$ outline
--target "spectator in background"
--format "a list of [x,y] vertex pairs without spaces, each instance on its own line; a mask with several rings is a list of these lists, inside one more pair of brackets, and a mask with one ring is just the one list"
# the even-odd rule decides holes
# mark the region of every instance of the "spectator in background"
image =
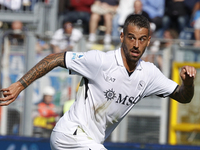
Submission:
[[63,28],[58,29],[54,34],[51,39],[50,43],[53,49],[53,53],[57,53],[65,51],[72,51],[77,42],[83,37],[83,35],[81,31],[75,28],[73,28],[73,24],[68,20],[64,20],[63,24]]
[[[127,17],[132,14],[139,14],[144,16],[150,21],[151,31],[152,33],[151,34],[156,30],[156,26],[155,23],[153,23],[149,15],[146,11],[143,10],[143,5],[141,0],[129,0],[125,1],[121,0],[119,3],[119,6],[117,10],[119,10],[116,12],[123,12],[124,9],[125,11],[128,6],[128,8],[130,7],[132,11],[127,11],[130,12],[126,14],[126,18]],[[119,25],[117,21],[119,20],[119,18],[120,14],[117,13],[113,20],[113,24],[112,35],[116,37],[120,35],[121,31],[117,28],[122,27],[123,27],[123,24],[121,24]],[[126,19],[125,17],[124,21]],[[118,41],[120,40],[115,40]]]
[[135,0],[134,5],[134,10],[133,14],[139,14],[145,16],[151,23],[151,20],[148,14],[148,13],[143,10],[143,5],[141,0]]
[[85,34],[89,34],[89,24],[91,12],[91,6],[94,2],[94,0],[69,0],[68,6],[67,7],[63,14],[60,15],[59,21],[60,25],[62,21],[66,19],[73,23],[80,23],[83,28],[83,33]]
[[53,97],[55,94],[55,89],[53,87],[49,86],[48,86],[44,88],[43,94],[43,98],[42,102],[38,104],[38,111],[40,115],[40,116],[45,117],[50,117],[54,116],[52,117],[58,116],[56,112],[55,111],[55,105],[51,102],[53,101]]
[[149,17],[148,13],[143,10],[143,5],[141,0],[135,0],[133,6],[134,11],[133,14],[129,14],[132,15],[136,14],[145,16],[149,21],[150,23],[151,35],[152,35],[156,28],[156,25],[152,22],[150,17]]
[[91,8],[92,12],[91,19],[90,17],[89,30],[89,37],[88,42],[89,40],[89,44],[93,44],[97,40],[96,35],[96,31],[100,20],[102,15],[103,17],[104,24],[106,28],[105,32],[104,41],[103,39],[104,45],[105,47],[109,47],[111,43],[112,39],[111,37],[112,25],[112,20],[113,16],[116,12],[118,5],[118,0],[96,0],[92,6]]
[[[200,0],[184,0],[184,2],[187,12],[187,21],[185,26],[188,28],[192,28],[194,27],[194,23],[197,17],[195,16],[197,15],[195,15],[198,10],[200,10]],[[194,32],[191,30],[183,30],[179,35],[179,39],[188,40],[194,40]]]
[[[146,0],[142,0],[143,8],[144,11],[148,13],[150,18],[151,18],[151,22],[155,23],[156,27],[156,30],[160,29],[162,26],[162,18],[164,14],[165,0]],[[167,1],[169,0],[166,0]]]
[[43,51],[51,49],[50,48],[50,47],[47,41],[42,39],[40,39],[38,38],[36,45],[36,50],[37,54],[41,54]]
[[46,4],[49,4],[50,2],[50,0],[23,0],[26,1],[26,5],[30,5],[30,10],[32,10],[33,11],[35,6],[38,2],[42,2]]
[[[196,40],[194,44],[194,47],[200,47],[200,0],[192,0],[194,1],[190,1],[194,3],[190,5],[192,5],[191,7],[191,9],[193,5],[193,9],[190,11],[192,12],[190,20],[191,22],[190,21],[191,25],[190,23],[191,27],[195,28],[194,29],[194,39]],[[190,0],[186,0],[184,1],[188,2],[188,6],[190,4],[189,1]]]
[[22,45],[24,44],[24,40],[23,27],[23,23],[21,21],[15,20],[17,21],[13,21],[11,24],[11,28],[13,32],[14,33],[9,34],[9,35],[8,37],[11,45]]
[[158,67],[161,71],[163,68],[163,59],[162,55],[158,54],[157,55],[155,54],[159,52],[158,51],[170,50],[172,47],[173,43],[173,39],[177,39],[178,37],[178,32],[176,30],[172,29],[169,29],[165,30],[162,39],[163,37],[163,41],[156,40],[150,44],[148,49],[149,53],[147,55],[146,52],[143,56],[143,58],[145,61],[149,61],[154,63],[157,64]]
[[55,89],[53,87],[49,86],[48,86],[44,88],[43,95],[43,100],[38,105],[38,113],[34,119],[34,125],[35,127],[39,127],[45,129],[43,132],[47,132],[42,134],[47,134],[46,137],[49,137],[52,129],[55,125],[57,118],[59,115],[56,113],[55,106],[52,102],[53,101],[53,97],[55,94]]
[[139,14],[144,16],[148,19],[150,23],[151,34],[151,36],[156,29],[156,27],[155,23],[153,23],[147,12],[146,13],[143,9],[143,5],[141,0],[136,0],[134,3],[134,13],[132,14]]
[[135,0],[120,0],[117,9],[116,13],[113,17],[112,24],[112,35],[114,39],[114,42],[119,43],[120,41],[119,37],[121,32],[122,27],[124,24],[125,20],[128,16],[129,15],[134,12],[134,7],[132,7],[134,4]]
[[20,10],[21,7],[23,2],[28,0],[1,0],[0,3],[1,6],[6,7],[4,9],[8,10],[7,9],[11,10],[16,11]]
[[[179,37],[178,34],[177,30],[172,29],[168,29],[164,32],[163,37],[163,39],[167,41],[165,41],[160,43],[160,47],[159,50],[161,51],[168,50],[168,51],[173,47],[171,46],[176,43],[173,43],[173,41],[173,40],[178,38]],[[162,55],[158,55],[156,61],[157,59],[158,66],[162,71],[163,69],[163,57]]]
[[[198,11],[200,8],[200,0],[184,0],[185,5],[187,9],[187,13],[189,17],[190,20],[192,21],[193,18],[197,10]],[[189,26],[191,27],[190,24]]]
[[163,26],[163,32],[168,29],[171,28],[173,28],[179,32],[177,33],[181,33],[181,31],[183,31],[187,24],[188,18],[187,8],[184,2],[184,0],[166,0],[165,7],[165,15],[164,13],[162,28]]
[[22,22],[17,20],[18,21],[13,21],[11,25],[12,30],[15,32],[22,32],[23,26]]

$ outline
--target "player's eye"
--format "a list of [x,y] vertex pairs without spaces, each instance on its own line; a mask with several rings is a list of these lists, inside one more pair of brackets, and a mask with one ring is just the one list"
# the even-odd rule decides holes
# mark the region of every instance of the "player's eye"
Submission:
[[142,42],[146,40],[145,38],[140,38],[141,43]]
[[129,37],[129,39],[134,40],[134,37]]

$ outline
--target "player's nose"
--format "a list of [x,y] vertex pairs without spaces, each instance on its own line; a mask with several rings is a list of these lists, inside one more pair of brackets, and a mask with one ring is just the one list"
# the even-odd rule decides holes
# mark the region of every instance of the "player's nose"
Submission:
[[135,40],[134,45],[133,44],[134,49],[138,49],[139,47],[139,40]]

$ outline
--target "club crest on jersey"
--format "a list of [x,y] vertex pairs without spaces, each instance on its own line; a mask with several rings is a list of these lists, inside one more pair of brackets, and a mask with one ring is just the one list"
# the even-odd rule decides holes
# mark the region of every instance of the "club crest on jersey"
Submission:
[[113,99],[116,98],[116,94],[115,91],[112,90],[114,89],[111,89],[107,90],[105,93],[104,91],[104,95],[107,100],[107,101],[111,100],[115,100]]
[[142,80],[141,80],[138,85],[138,90],[142,90],[144,88],[145,84],[146,83]]
[[73,53],[72,56],[72,60],[82,58],[83,56],[83,54],[77,53]]

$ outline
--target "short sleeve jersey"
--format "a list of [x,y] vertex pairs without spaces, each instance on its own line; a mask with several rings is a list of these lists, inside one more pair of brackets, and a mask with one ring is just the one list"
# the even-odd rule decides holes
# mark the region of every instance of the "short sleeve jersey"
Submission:
[[165,77],[156,66],[151,63],[140,60],[134,72],[130,76],[123,64],[121,53],[121,49],[105,52],[94,50],[81,53],[67,52],[65,58],[66,67],[79,75],[84,76],[80,84],[76,99],[69,111],[65,113],[63,117],[59,121],[53,131],[63,132],[66,134],[73,134],[78,126],[82,128],[87,134],[87,135],[98,143],[103,143],[104,141],[133,107],[141,99],[150,95],[154,94],[165,97],[171,94],[177,88],[177,83]]

